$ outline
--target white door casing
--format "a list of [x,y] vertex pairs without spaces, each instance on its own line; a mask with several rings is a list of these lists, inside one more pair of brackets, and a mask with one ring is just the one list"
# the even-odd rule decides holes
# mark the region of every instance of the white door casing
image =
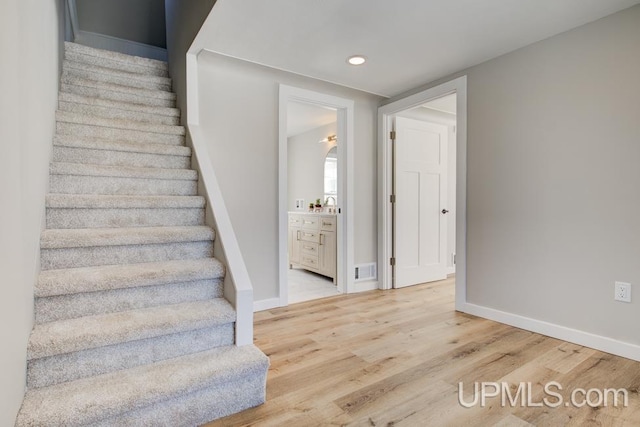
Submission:
[[446,260],[447,232],[447,181],[448,129],[445,125],[398,117],[394,120],[396,133],[394,163],[395,178],[394,239],[394,255],[396,260],[394,275],[394,287],[399,288],[446,278],[447,264]]
[[287,105],[289,101],[302,102],[335,109],[337,114],[338,162],[338,209],[336,233],[337,247],[337,288],[339,293],[349,293],[354,291],[354,276],[348,272],[354,272],[354,174],[353,170],[354,156],[354,101],[326,94],[281,84],[279,88],[279,165],[278,170],[279,208],[278,231],[279,273],[279,297],[255,308],[256,311],[288,305],[288,241],[287,176],[288,172],[287,161]]

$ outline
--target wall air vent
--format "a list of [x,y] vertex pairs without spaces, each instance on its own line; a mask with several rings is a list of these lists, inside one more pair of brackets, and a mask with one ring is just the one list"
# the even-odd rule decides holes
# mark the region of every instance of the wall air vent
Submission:
[[355,266],[355,281],[373,280],[377,280],[377,270],[376,263],[370,263],[366,264],[360,264]]

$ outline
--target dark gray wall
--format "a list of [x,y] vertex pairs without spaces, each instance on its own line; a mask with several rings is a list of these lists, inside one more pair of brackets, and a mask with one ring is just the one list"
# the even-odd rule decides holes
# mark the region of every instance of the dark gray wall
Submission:
[[186,53],[194,39],[215,3],[215,0],[186,1],[182,0],[165,0],[167,36],[167,49],[170,72],[173,82],[173,88],[178,98],[178,106],[181,110],[183,123],[186,124]]
[[[166,33],[164,0],[76,0],[77,6],[78,22],[81,30],[110,36],[159,47],[166,48]],[[187,3],[201,3],[200,0]]]

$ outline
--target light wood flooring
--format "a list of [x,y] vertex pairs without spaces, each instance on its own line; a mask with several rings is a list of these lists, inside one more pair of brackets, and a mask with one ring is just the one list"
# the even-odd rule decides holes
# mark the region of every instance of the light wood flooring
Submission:
[[[640,426],[640,363],[465,314],[453,311],[453,279],[391,291],[378,291],[328,298],[257,313],[255,317],[255,343],[272,359],[267,384],[267,402],[262,406],[207,424],[207,426],[317,426],[326,425],[371,426],[636,426]],[[486,407],[465,408],[458,403],[458,382],[464,383],[464,400],[472,401],[474,382],[507,382],[515,388],[520,382],[531,382],[533,392],[530,401],[537,404],[544,397],[542,385],[555,380],[561,385],[564,402],[569,402],[570,391],[580,388],[625,388],[629,390],[629,407],[528,407],[524,405],[501,407],[499,398],[487,399]]]

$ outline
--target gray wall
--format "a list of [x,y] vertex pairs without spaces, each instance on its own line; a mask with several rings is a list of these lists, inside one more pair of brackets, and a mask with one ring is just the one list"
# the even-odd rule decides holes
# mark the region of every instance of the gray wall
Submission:
[[170,75],[172,78],[174,91],[177,95],[177,102],[182,114],[182,123],[186,125],[186,53],[205,20],[215,3],[215,0],[202,0],[186,2],[182,0],[165,0],[167,49]]
[[[468,70],[468,240],[467,289],[468,302],[640,345],[638,329],[640,322],[640,194],[638,190],[640,147],[640,5],[487,62]],[[634,303],[628,304],[613,301],[614,280],[631,282],[634,287]]]
[[0,104],[2,157],[0,155],[0,198],[2,205],[0,212],[0,271],[2,275],[2,294],[0,298],[0,338],[2,342],[0,361],[2,372],[0,383],[0,426],[12,426],[24,395],[26,374],[26,349],[28,337],[33,325],[33,290],[39,268],[39,238],[44,219],[44,199],[48,184],[48,167],[54,131],[60,63],[59,47],[63,36],[62,15],[63,9],[61,1],[21,0],[8,0],[0,3],[0,53],[6,66],[0,67],[0,79],[3,83]]
[[288,138],[288,207],[289,211],[295,211],[295,200],[301,198],[305,199],[304,211],[307,211],[308,205],[319,197],[324,204],[324,165],[327,154],[332,147],[336,146],[336,142],[317,143],[329,135],[337,133],[337,123],[334,122]]
[[376,114],[380,97],[335,85],[210,53],[204,51],[199,58],[199,81],[201,89],[200,119],[202,128],[208,139],[209,152],[254,288],[255,301],[278,297],[278,255],[277,251],[278,223],[278,100],[279,83],[355,100],[355,195],[355,263],[375,262],[377,255],[376,137]]
[[[78,21],[81,30],[97,33],[159,47],[166,48],[165,13],[165,4],[164,0],[76,0],[77,7]],[[200,3],[200,0],[188,3]]]

